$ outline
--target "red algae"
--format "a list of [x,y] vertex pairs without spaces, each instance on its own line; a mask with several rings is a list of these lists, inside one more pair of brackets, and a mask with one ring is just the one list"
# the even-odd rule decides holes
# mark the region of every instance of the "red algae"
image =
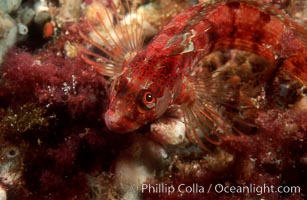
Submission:
[[89,68],[80,57],[70,58],[65,58],[65,55],[58,55],[58,51],[62,52],[61,46],[50,46],[46,50],[31,53],[15,48],[10,50],[5,57],[2,67],[2,72],[0,89],[1,111],[0,127],[2,127],[0,140],[11,145],[17,145],[17,149],[22,152],[22,165],[25,170],[21,173],[21,179],[15,181],[11,186],[6,186],[8,199],[40,199],[47,195],[49,199],[78,199],[88,193],[86,170],[92,164],[107,168],[108,164],[100,163],[105,160],[86,160],[87,152],[95,158],[101,153],[97,149],[108,152],[102,133],[104,128],[101,118],[106,102],[105,79]]
[[17,52],[13,50],[7,54],[7,58],[3,65],[3,79],[5,82],[5,95],[9,95],[12,101],[16,102],[21,101],[37,100],[41,103],[49,106],[56,105],[67,104],[72,115],[77,115],[82,110],[82,114],[87,113],[91,114],[88,111],[93,109],[93,106],[101,105],[102,97],[104,95],[104,86],[105,82],[103,78],[97,75],[86,66],[79,57],[73,60],[65,60],[59,56],[49,53],[45,55],[41,56],[40,55],[32,56],[28,53],[24,52]]
[[[186,185],[181,188],[193,188],[193,192],[178,192],[178,190],[169,194],[165,191],[161,193],[145,192],[144,199],[155,199],[153,198],[165,199],[249,199],[261,197],[267,199],[304,199],[304,193],[301,193],[307,188],[303,181],[306,177],[305,170],[305,166],[300,161],[306,151],[305,137],[306,131],[306,121],[304,116],[306,116],[306,111],[291,111],[283,112],[275,110],[271,110],[260,114],[258,124],[262,129],[261,133],[256,135],[243,137],[237,140],[226,141],[217,151],[221,153],[210,153],[213,157],[209,159],[201,156],[193,158],[193,154],[187,157],[177,154],[170,171],[157,182],[149,182],[146,184],[165,184],[169,186],[174,186],[177,190],[181,183]],[[301,192],[289,194],[281,194],[267,191],[262,193],[255,191],[257,187],[262,187],[265,185],[276,189],[280,186],[300,186]],[[239,190],[232,193],[223,192],[219,193],[221,186],[232,186],[237,188],[245,186],[255,189],[254,191],[241,193]],[[223,151],[227,151],[226,156],[219,157]],[[230,161],[223,167],[222,166],[226,159]],[[220,167],[210,164],[217,162]],[[209,192],[209,187],[213,187]],[[203,186],[204,192],[202,190]]]

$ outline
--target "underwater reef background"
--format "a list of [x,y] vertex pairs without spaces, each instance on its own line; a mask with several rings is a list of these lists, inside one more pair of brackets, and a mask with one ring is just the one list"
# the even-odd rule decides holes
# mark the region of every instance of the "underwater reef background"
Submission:
[[[238,138],[227,140],[210,152],[204,152],[188,142],[182,144],[165,146],[158,143],[150,133],[150,124],[134,132],[127,134],[119,134],[108,131],[103,116],[109,102],[109,88],[112,80],[101,75],[82,59],[78,45],[84,45],[85,41],[80,35],[80,30],[85,33],[92,32],[85,20],[95,20],[95,12],[119,2],[107,0],[0,0],[0,200],[39,200],[44,199],[53,200],[80,199],[89,200],[112,199],[283,199],[306,199],[307,191],[307,93],[306,82],[299,81],[286,71],[280,70],[273,76],[264,70],[249,74],[246,69],[259,68],[269,64],[262,58],[251,53],[236,50],[218,51],[207,56],[199,63],[210,70],[220,68],[246,76],[246,88],[259,107],[255,122],[258,128]],[[154,184],[164,184],[177,186],[183,183],[187,185],[197,184],[205,186],[220,184],[229,186],[242,185],[299,186],[302,191],[290,193],[235,193],[197,192],[175,193],[141,192],[136,182],[141,176],[149,177],[146,182]],[[164,1],[155,0],[151,1],[136,0],[131,3],[140,10],[145,10],[144,18],[145,46],[171,18],[181,11],[201,1],[170,0]],[[268,1],[286,12],[302,26],[307,27],[307,3],[302,0],[273,0]],[[303,58],[304,65],[299,76],[307,76],[307,59]],[[120,171],[127,173],[128,178],[117,178]],[[135,187],[132,192],[128,186]],[[254,82],[248,82],[252,77]]]

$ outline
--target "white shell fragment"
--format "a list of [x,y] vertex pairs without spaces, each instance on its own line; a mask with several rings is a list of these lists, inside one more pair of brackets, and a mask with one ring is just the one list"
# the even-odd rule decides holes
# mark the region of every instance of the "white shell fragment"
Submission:
[[0,200],[7,200],[7,195],[5,189],[6,188],[3,188],[0,184]]

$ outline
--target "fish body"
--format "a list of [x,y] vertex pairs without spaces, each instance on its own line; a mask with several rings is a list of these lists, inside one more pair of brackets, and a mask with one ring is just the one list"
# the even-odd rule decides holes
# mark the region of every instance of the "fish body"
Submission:
[[[296,60],[295,57],[306,59],[307,39],[306,28],[299,26],[281,11],[273,6],[257,1],[247,1],[230,0],[226,1],[215,1],[209,4],[201,3],[190,8],[174,17],[147,46],[144,50],[139,50],[132,59],[123,63],[122,72],[117,75],[111,87],[110,104],[105,116],[106,125],[110,130],[123,133],[133,131],[160,117],[174,104],[178,105],[182,108],[188,135],[190,140],[204,148],[203,142],[199,138],[199,131],[201,132],[205,140],[217,144],[224,138],[232,133],[222,122],[224,118],[214,107],[213,103],[206,99],[208,91],[206,76],[202,75],[191,77],[192,68],[205,56],[217,50],[234,49],[244,50],[258,54],[276,65],[290,58]],[[211,133],[216,127],[221,128],[223,133]],[[306,61],[302,61],[302,68],[306,69]]]

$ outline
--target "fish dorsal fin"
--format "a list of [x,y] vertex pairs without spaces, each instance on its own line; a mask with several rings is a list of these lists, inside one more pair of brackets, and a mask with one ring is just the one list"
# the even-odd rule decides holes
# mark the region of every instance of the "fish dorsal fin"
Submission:
[[111,8],[104,8],[103,15],[97,12],[96,15],[98,20],[98,26],[95,26],[91,21],[87,20],[88,26],[92,30],[88,36],[80,30],[80,35],[90,47],[88,48],[81,46],[79,48],[85,62],[93,66],[100,73],[105,76],[114,77],[118,76],[123,71],[124,67],[123,68],[124,63],[129,63],[136,54],[136,53],[142,49],[144,40],[143,27],[143,21],[142,16],[132,9],[130,5],[130,1],[126,0],[125,5],[127,8],[127,13],[122,2],[117,6],[111,3]]
[[[297,54],[307,49],[307,28],[302,26],[296,22],[282,10],[272,4],[264,0],[211,0],[194,7],[198,14],[190,18],[191,23],[185,26],[185,28],[167,41],[163,52],[167,52],[167,56],[174,56],[182,54],[201,53],[207,55],[215,51],[220,50],[236,49],[253,52],[262,56],[272,61],[275,61],[280,58],[283,59]],[[179,20],[175,17],[174,23]]]
[[[256,109],[252,101],[251,101],[238,89],[240,80],[239,76],[222,77],[226,80],[222,80],[215,77],[211,77],[204,73],[196,76],[185,77],[183,83],[183,90],[180,95],[184,99],[188,99],[190,100],[180,105],[182,109],[186,128],[186,133],[189,140],[193,143],[198,145],[205,151],[209,150],[211,145],[220,145],[224,140],[240,138],[239,137],[242,133],[241,129],[233,125],[236,123],[240,123],[244,127],[255,128],[254,122],[245,121],[244,116],[241,118],[238,113],[243,113],[247,110],[254,112],[248,112],[255,114],[254,109]],[[237,112],[237,115],[233,114],[232,111]],[[185,98],[187,94],[189,97]],[[229,109],[233,111],[226,110]]]

